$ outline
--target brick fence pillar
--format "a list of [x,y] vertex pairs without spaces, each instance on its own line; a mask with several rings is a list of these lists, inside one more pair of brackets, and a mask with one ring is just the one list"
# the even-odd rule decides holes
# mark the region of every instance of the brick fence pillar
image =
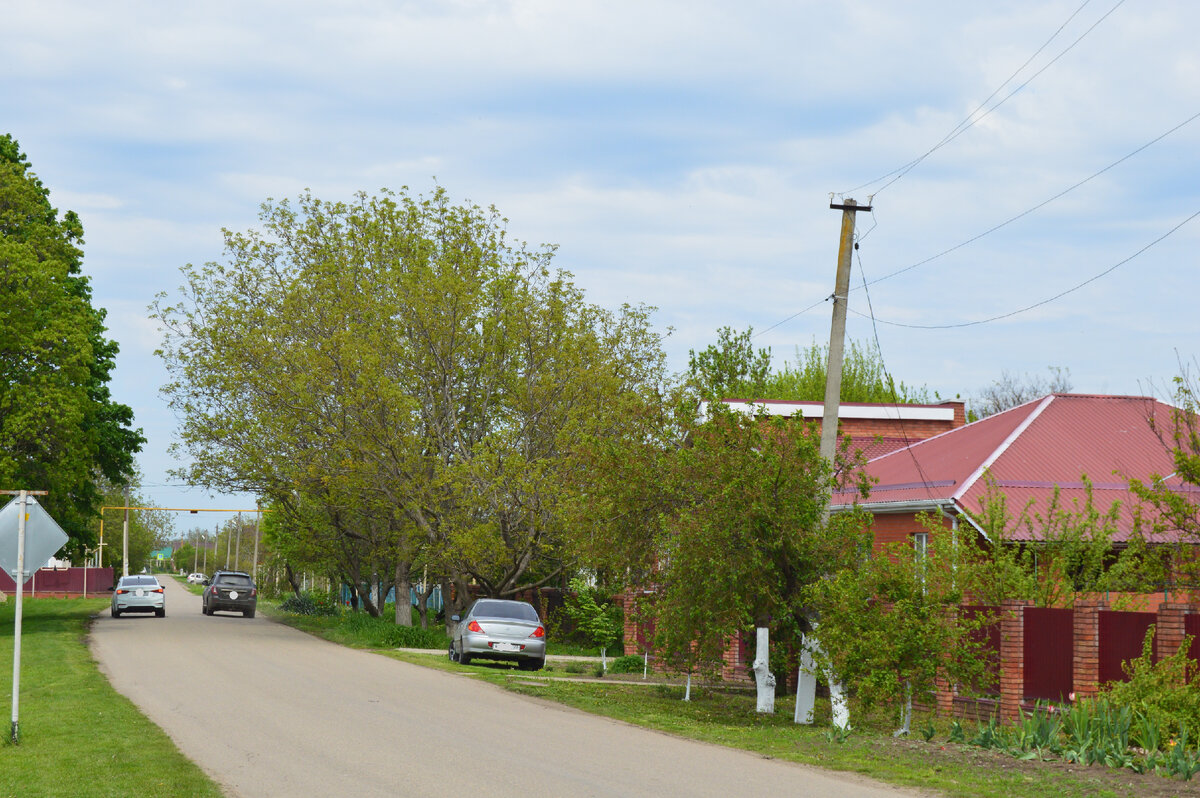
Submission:
[[1185,634],[1185,619],[1188,614],[1197,612],[1199,608],[1195,605],[1188,603],[1176,603],[1162,602],[1159,607],[1156,622],[1156,631],[1155,654],[1160,661],[1174,655],[1182,644]]
[[[956,692],[955,687],[945,676],[939,676],[934,679],[935,689],[936,707],[938,714],[949,716],[953,710],[953,703]],[[950,607],[947,611],[947,622],[952,625],[958,622],[958,610]],[[950,652],[945,652],[943,656],[947,659],[951,656]]]
[[1074,605],[1073,625],[1074,647],[1073,676],[1073,690],[1076,700],[1095,697],[1098,693],[1100,677],[1100,649],[1099,616],[1100,611],[1107,609],[1107,603],[1101,600],[1077,600]]
[[1000,632],[1000,720],[1013,720],[1019,717],[1021,704],[1024,699],[1024,608],[1033,604],[1026,600],[1007,600],[1002,602],[999,616]]

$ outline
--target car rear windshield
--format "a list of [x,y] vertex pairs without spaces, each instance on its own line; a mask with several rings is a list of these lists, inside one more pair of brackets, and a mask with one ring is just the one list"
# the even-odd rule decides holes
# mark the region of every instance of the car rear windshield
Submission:
[[472,614],[479,617],[504,618],[535,622],[540,621],[536,611],[530,604],[522,602],[498,601],[480,601],[476,606]]
[[125,586],[147,586],[156,587],[160,585],[154,576],[130,576],[121,579],[121,584]]
[[222,574],[217,577],[217,581],[222,584],[242,586],[250,586],[252,583],[250,577],[244,575],[228,574]]

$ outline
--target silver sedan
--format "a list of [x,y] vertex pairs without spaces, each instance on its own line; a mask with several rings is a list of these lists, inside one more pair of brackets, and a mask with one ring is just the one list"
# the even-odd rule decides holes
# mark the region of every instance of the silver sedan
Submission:
[[112,617],[117,617],[126,612],[154,612],[157,617],[165,617],[165,597],[163,587],[153,575],[131,575],[121,577],[116,586],[112,588],[111,613]]
[[449,659],[466,665],[476,658],[516,662],[522,670],[540,670],[545,664],[545,629],[535,608],[527,602],[496,599],[479,599],[470,607],[465,616],[451,616],[458,624],[449,651]]

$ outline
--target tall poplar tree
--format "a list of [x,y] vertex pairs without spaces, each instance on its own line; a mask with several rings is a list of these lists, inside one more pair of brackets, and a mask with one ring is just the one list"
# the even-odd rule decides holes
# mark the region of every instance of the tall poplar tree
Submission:
[[140,430],[132,428],[133,414],[130,407],[113,401],[108,386],[118,350],[116,342],[106,337],[105,310],[93,307],[89,280],[82,272],[83,229],[79,217],[70,211],[60,215],[13,136],[0,134],[0,486],[50,491],[40,502],[71,537],[67,551],[94,543],[94,523],[101,498],[97,482],[126,483],[134,473],[134,455],[145,441]]

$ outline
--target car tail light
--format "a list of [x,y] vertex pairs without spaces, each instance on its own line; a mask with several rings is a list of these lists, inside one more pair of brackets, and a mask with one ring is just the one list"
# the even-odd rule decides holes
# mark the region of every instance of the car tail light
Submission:
[[116,592],[119,594],[125,594],[129,592],[129,590],[125,589],[118,589]]
[[250,592],[250,596],[251,598],[256,597],[257,593],[257,589],[256,588],[252,588]]
[[152,592],[157,593],[163,593],[164,589],[161,587],[158,588],[154,589],[153,588]]
[[217,595],[218,591],[216,586],[214,584],[211,588],[210,594],[213,595]]
[[468,625],[467,629],[473,632],[482,633],[483,631],[479,624],[475,621],[471,621]]
[[535,638],[544,638],[545,634],[544,627],[538,625],[537,629],[532,632],[528,637]]

